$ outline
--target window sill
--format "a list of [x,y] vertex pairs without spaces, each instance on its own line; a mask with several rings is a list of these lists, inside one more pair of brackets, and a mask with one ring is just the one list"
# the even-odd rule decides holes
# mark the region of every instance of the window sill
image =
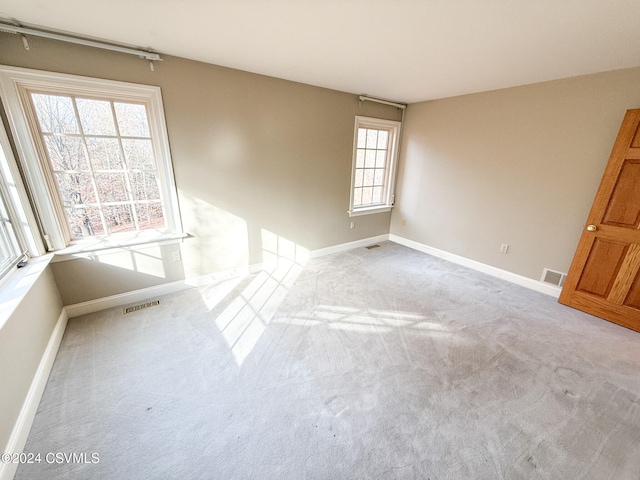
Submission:
[[189,235],[182,233],[167,233],[161,234],[155,233],[143,234],[134,235],[127,237],[106,237],[98,240],[90,241],[84,241],[54,252],[54,257],[51,263],[70,260],[81,257],[88,257],[97,253],[112,253],[131,250],[141,246],[150,246],[172,244],[181,242]]
[[362,208],[348,211],[350,217],[360,216],[364,215],[382,213],[389,212],[394,206],[384,205],[382,206],[378,206],[366,208]]
[[27,265],[21,268],[16,268],[14,272],[8,273],[2,280],[0,287],[0,330],[26,296],[29,291],[52,260],[53,255],[48,254],[43,256],[29,259]]

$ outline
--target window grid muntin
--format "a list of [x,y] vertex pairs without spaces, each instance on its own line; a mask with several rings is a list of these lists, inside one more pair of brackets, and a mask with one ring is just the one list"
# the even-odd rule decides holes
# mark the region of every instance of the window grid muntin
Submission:
[[[23,228],[29,250],[36,254],[62,249],[72,244],[78,247],[100,245],[105,241],[113,242],[138,237],[138,233],[123,234],[107,238],[94,237],[80,241],[71,241],[70,232],[54,181],[48,167],[48,160],[38,131],[37,120],[30,101],[30,92],[42,92],[48,94],[60,93],[64,95],[74,94],[86,98],[122,100],[127,103],[141,105],[140,110],[147,113],[162,193],[163,209],[156,209],[157,215],[163,214],[166,228],[144,230],[144,239],[162,239],[169,235],[182,235],[182,226],[161,91],[160,87],[126,82],[0,65],[0,92],[10,125],[13,130],[20,150],[25,185],[30,190],[39,215],[19,208],[20,222],[17,232],[22,241]],[[28,204],[27,195],[20,184],[18,195],[23,204]],[[32,233],[39,231],[39,222],[42,226],[44,237]],[[12,187],[10,191],[12,200],[16,193]]]
[[23,213],[16,190],[16,184],[9,167],[10,148],[4,127],[0,124],[0,251],[0,278],[4,277],[20,260],[26,251],[27,242],[22,229]]
[[[160,173],[157,167],[157,160],[154,147],[149,115],[146,106],[142,103],[110,98],[106,96],[78,95],[67,93],[39,91],[31,91],[29,96],[36,119],[39,134],[44,144],[44,151],[48,161],[47,165],[53,176],[57,192],[62,204],[72,240],[79,240],[91,235],[77,235],[69,218],[70,211],[86,210],[97,207],[99,215],[102,232],[93,236],[109,235],[115,233],[157,229],[164,229],[167,225],[166,210],[163,199],[163,191],[160,184]],[[47,96],[71,98],[77,132],[62,133],[56,132],[43,132],[41,118],[33,98],[34,94]],[[85,134],[77,103],[78,99],[108,102],[110,106],[111,120],[115,130],[114,135],[100,134]],[[80,139],[87,170],[77,169],[54,169],[54,165],[51,159],[51,154],[46,138],[56,137],[75,138]],[[56,174],[60,173],[71,174],[88,174],[91,179],[91,185],[96,201],[70,205],[65,203]],[[87,145],[87,139],[113,139],[117,141],[119,155],[122,160],[121,165],[125,168],[117,169],[95,169]],[[120,134],[119,121],[115,107],[115,103],[127,105],[142,105],[145,109],[146,130],[149,136],[128,136]],[[128,200],[120,201],[104,201],[100,193],[96,180],[96,174],[124,174]],[[154,169],[128,168],[128,162],[122,140],[142,140],[150,142],[152,161]],[[156,189],[158,193],[159,199],[135,199],[130,177],[131,173],[151,174],[155,176]],[[105,217],[105,210],[114,207],[128,205],[128,213],[132,220],[133,230],[129,229],[113,231]],[[137,210],[139,206],[158,204],[162,213],[161,225],[156,225],[150,228],[141,228]]]
[[4,276],[17,262],[22,255],[12,219],[9,214],[6,201],[1,190],[0,193],[0,278]]
[[[351,182],[349,216],[356,216],[389,211],[393,206],[393,196],[395,173],[399,145],[401,122],[397,121],[356,115],[355,120]],[[367,182],[369,186],[364,186],[361,182],[365,174],[363,170],[369,168],[373,169],[380,168],[377,179],[369,175]],[[377,131],[379,137],[384,132],[384,141],[379,144],[374,142],[374,138],[370,138],[368,145],[366,142],[367,130]],[[379,161],[374,163],[375,156],[370,156],[367,165],[364,150],[378,151]],[[385,173],[383,175],[381,162],[384,159]],[[381,178],[384,178],[384,186],[379,186]],[[377,193],[373,193],[373,188],[378,188]],[[364,191],[365,198],[361,197]],[[377,203],[381,196],[381,202]]]
[[[358,208],[381,205],[385,203],[387,180],[389,168],[389,141],[392,137],[391,129],[384,128],[374,128],[370,126],[358,127],[356,143],[356,161],[353,191],[353,207]],[[381,132],[386,134],[386,141],[382,145],[378,140]],[[375,135],[374,146],[368,140]],[[363,162],[359,164],[358,158],[363,158]]]

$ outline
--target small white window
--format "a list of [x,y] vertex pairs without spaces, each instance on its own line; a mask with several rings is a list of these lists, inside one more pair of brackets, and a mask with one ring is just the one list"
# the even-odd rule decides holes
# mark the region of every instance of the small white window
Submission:
[[9,210],[4,185],[0,189],[0,278],[2,278],[11,268],[15,266],[23,255],[16,233],[14,226],[15,221]]
[[389,211],[393,204],[393,190],[396,161],[399,139],[400,122],[366,117],[356,116],[355,127],[351,189],[350,216]]
[[15,268],[21,259],[25,258],[25,254],[37,254],[38,250],[30,231],[26,212],[23,207],[24,200],[21,196],[23,189],[12,168],[16,165],[9,141],[2,123],[0,121],[0,279]]
[[179,212],[159,87],[147,86],[6,67],[0,70],[1,92],[18,138],[27,177],[52,248],[58,250],[86,239],[115,241],[134,238],[145,232],[149,238],[180,232]]

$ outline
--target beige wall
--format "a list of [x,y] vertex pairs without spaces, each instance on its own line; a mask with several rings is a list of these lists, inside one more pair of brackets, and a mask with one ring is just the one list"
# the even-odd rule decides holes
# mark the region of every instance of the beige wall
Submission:
[[[38,278],[12,314],[0,328],[0,377],[1,381],[0,396],[0,446],[4,447],[7,443],[24,402],[41,360],[62,310],[62,303],[51,272],[48,266]],[[2,452],[8,451],[3,448]]]
[[[108,254],[51,265],[65,305],[261,262],[262,238],[266,231],[312,250],[389,232],[389,214],[355,217],[356,229],[349,230],[348,204],[354,115],[358,114],[399,120],[399,110],[366,102],[360,107],[357,96],[168,56],[151,72],[146,61],[130,56],[34,38],[27,53],[18,37],[0,33],[0,64],[11,65],[161,86],[184,227],[193,236],[181,244],[143,249],[136,254]],[[640,107],[640,69],[632,69],[409,105],[407,109],[398,181],[397,206],[391,214],[391,233],[538,280],[544,267],[566,272],[625,109]],[[501,242],[511,245],[508,255],[498,253]],[[173,264],[172,252],[179,248],[183,260]],[[143,268],[132,257],[142,258]]]
[[[184,279],[183,262],[173,262],[173,251],[180,251],[181,244],[170,244],[168,245],[156,245],[144,248],[140,247],[130,250],[122,250],[115,252],[98,252],[93,254],[64,261],[59,261],[51,264],[51,269],[56,280],[60,294],[66,305],[72,305],[90,299],[95,299],[163,284]],[[80,285],[78,279],[83,279]]]
[[[364,102],[360,107],[357,96],[169,56],[155,63],[155,72],[151,72],[148,63],[136,57],[36,38],[30,39],[31,51],[25,51],[19,36],[0,33],[0,64],[119,80],[161,86],[184,229],[193,236],[181,245],[183,275],[193,277],[262,261],[262,231],[268,231],[312,250],[388,233],[390,213],[356,217],[356,229],[349,229],[348,210],[354,115],[364,115],[398,120],[401,114],[396,108]],[[66,305],[154,285],[157,279],[131,274],[128,269],[121,269],[127,281],[119,282],[119,271],[82,261],[56,263],[53,269]],[[180,279],[173,276],[165,281]]]
[[[635,68],[409,105],[406,114],[397,192],[397,208],[393,211],[390,230],[394,234],[452,253],[535,279],[540,279],[544,266],[566,273],[626,109],[640,107],[640,68]],[[509,254],[499,254],[502,242],[510,245]]]

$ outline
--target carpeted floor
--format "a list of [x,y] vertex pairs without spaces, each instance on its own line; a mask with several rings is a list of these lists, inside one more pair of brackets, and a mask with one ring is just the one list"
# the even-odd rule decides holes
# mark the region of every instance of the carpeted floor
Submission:
[[[121,307],[70,320],[24,452],[42,453],[42,464],[20,465],[15,479],[452,479],[549,479],[638,480],[640,476],[640,334],[557,304],[555,299],[386,241],[374,250],[360,249],[312,260],[303,267],[283,261],[272,271],[164,297],[160,306],[123,316]],[[53,463],[45,462],[46,453],[77,453],[76,464],[58,455]]]

